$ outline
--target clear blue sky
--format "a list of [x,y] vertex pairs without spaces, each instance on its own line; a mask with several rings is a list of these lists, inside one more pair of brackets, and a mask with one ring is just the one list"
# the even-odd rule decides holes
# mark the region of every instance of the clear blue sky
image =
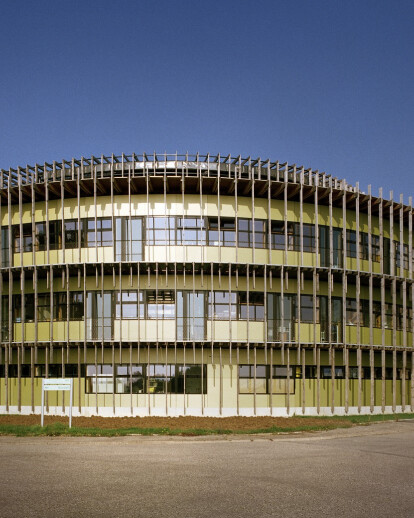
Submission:
[[380,186],[397,194],[414,195],[414,5],[412,1],[353,0],[253,1],[242,0],[88,1],[16,1],[0,2],[0,168],[92,155],[151,152],[205,152],[269,158],[321,170],[354,183],[359,180],[362,190],[371,182],[375,194]]

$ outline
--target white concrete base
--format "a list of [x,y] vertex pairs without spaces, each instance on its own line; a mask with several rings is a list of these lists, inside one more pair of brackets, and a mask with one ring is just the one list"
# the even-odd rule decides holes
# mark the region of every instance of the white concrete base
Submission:
[[[307,407],[303,415],[301,407],[291,407],[288,413],[285,407],[261,408],[257,408],[255,414],[253,408],[240,408],[239,415],[236,408],[223,408],[221,414],[217,408],[205,408],[203,414],[200,408],[178,408],[169,408],[167,413],[165,408],[157,407],[151,407],[150,411],[147,407],[134,407],[131,414],[131,407],[117,407],[114,412],[112,407],[100,407],[97,413],[95,407],[85,407],[79,412],[78,407],[74,406],[72,410],[73,417],[77,417],[81,416],[88,417],[94,416],[111,417],[145,417],[149,416],[174,417],[182,416],[186,415],[190,416],[221,417],[233,417],[238,415],[247,417],[262,416],[284,417],[297,416],[321,416],[370,415],[377,415],[382,414],[382,407],[376,406],[372,413],[369,406],[363,406],[359,413],[357,407],[350,407],[347,414],[344,407],[336,407],[333,414],[330,407],[321,407],[318,415],[316,407]],[[22,406],[21,411],[19,411],[17,406],[10,406],[8,411],[4,405],[0,405],[0,414],[21,415],[37,414],[40,416],[41,410],[41,406],[36,406],[33,413],[31,406]],[[63,413],[61,406],[49,406],[49,411],[44,415],[68,416],[68,406]],[[401,406],[397,406],[395,413],[410,413],[413,411],[410,406],[406,406],[404,412]],[[393,414],[392,406],[386,406],[384,410],[384,414]]]

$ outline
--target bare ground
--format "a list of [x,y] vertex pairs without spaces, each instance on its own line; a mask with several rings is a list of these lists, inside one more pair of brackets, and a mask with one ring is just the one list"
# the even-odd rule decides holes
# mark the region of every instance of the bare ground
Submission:
[[[285,429],[307,426],[329,426],[330,422],[326,418],[310,417],[305,418],[297,417],[282,418],[278,417],[225,417],[221,418],[185,416],[179,417],[95,417],[74,417],[72,423],[74,427],[115,429],[122,428],[168,428],[174,430],[190,431],[195,429],[214,430],[232,430],[238,432],[266,429],[273,427]],[[40,415],[0,415],[0,424],[29,426],[40,424]],[[64,424],[68,424],[68,417],[54,416],[45,416],[45,425],[59,422]],[[331,425],[348,427],[352,425],[347,419],[335,418]]]

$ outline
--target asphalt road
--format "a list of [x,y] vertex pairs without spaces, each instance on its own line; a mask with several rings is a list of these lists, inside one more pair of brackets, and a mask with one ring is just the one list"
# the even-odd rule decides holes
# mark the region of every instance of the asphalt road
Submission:
[[270,517],[317,516],[414,517],[414,421],[404,421],[308,435],[267,437],[188,438],[140,437],[110,438],[26,438],[0,437],[0,517],[120,516],[147,517]]

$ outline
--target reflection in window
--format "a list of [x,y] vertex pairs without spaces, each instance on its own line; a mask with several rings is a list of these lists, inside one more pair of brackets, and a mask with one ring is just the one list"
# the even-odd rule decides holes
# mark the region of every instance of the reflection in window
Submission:
[[113,370],[112,365],[86,365],[86,393],[103,393],[112,394],[114,391],[114,383]]
[[95,223],[95,219],[90,219],[86,220],[86,247],[93,247],[97,246],[100,247],[111,246],[113,245],[112,222],[112,218],[98,218]]
[[205,222],[204,218],[196,217],[177,217],[177,245],[200,246],[206,245],[206,233]]
[[86,393],[99,393],[140,394],[144,393],[155,394],[205,394],[207,390],[207,365],[198,365],[152,364],[146,365],[141,364],[115,365],[115,374],[111,365],[86,365]]
[[65,238],[65,248],[70,249],[81,247],[85,247],[84,239],[83,224],[83,220],[77,221],[79,220],[65,220],[64,224]]
[[271,248],[277,250],[285,250],[286,236],[287,231],[287,250],[294,250],[294,224],[289,222],[285,225],[285,221],[279,221],[273,220],[271,223]]
[[104,292],[92,291],[87,293],[87,302],[86,306],[87,310],[87,339],[94,340],[99,340],[103,339],[108,340],[112,339],[113,335],[113,315],[112,304],[113,292]]
[[130,218],[126,217],[119,217],[115,219],[115,261],[141,261],[143,258],[143,219],[134,217]]
[[157,292],[153,290],[146,291],[146,296],[147,318],[150,319],[175,319],[175,306],[174,291],[170,290],[161,290]]
[[205,335],[206,320],[205,315],[205,292],[179,291],[177,293],[177,340],[205,340]]
[[147,245],[176,245],[175,217],[147,217],[146,222],[146,237]]
[[137,319],[138,317],[143,318],[144,316],[143,291],[138,293],[136,290],[130,290],[128,291],[124,291],[121,293],[117,292],[115,296],[116,300],[115,313],[115,317],[118,319]]
[[237,293],[233,292],[231,293],[223,291],[215,291],[213,292],[209,292],[208,297],[208,318],[218,320],[237,320]]
[[235,231],[235,218],[224,218],[220,218],[220,231],[219,228],[219,223],[218,218],[209,218],[208,223],[208,244],[211,246],[218,246],[219,244],[222,246],[236,246]]

